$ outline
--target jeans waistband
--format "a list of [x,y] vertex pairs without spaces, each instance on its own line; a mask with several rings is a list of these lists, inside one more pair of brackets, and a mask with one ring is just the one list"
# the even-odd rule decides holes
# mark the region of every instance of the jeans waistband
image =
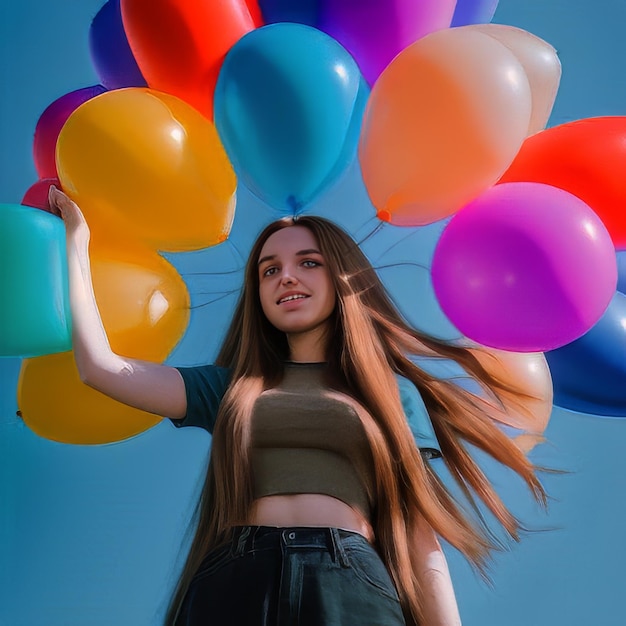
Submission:
[[359,533],[336,528],[322,527],[280,527],[258,526],[237,526],[232,529],[231,547],[234,555],[239,556],[252,551],[262,549],[324,549],[328,551],[332,558],[344,567],[348,567],[349,563],[342,544],[343,539],[356,537],[366,541]]

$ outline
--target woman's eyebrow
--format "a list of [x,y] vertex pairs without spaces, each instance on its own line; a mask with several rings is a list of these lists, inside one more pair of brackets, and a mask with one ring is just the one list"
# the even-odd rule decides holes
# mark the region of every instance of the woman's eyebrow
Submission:
[[[298,251],[294,254],[297,256],[305,256],[311,254],[316,254],[321,255],[321,252],[319,250],[311,248],[312,249],[306,249]],[[267,255],[261,258],[260,258],[256,265],[259,266],[265,262],[274,260],[277,255]]]
[[317,254],[321,255],[320,251],[316,249],[307,249],[296,252],[296,256],[305,256],[311,254]]
[[265,262],[270,261],[276,258],[276,255],[267,255],[267,256],[260,258],[258,262],[257,261],[257,266],[259,266]]

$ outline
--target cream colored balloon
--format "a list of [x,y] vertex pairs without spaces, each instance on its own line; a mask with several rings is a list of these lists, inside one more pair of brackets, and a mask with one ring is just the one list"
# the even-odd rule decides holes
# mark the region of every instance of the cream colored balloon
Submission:
[[553,46],[536,36],[522,29],[511,26],[490,23],[467,26],[462,28],[472,29],[487,34],[506,46],[518,59],[525,71],[530,85],[532,100],[532,108],[528,134],[531,135],[544,129],[549,119],[557,93],[561,76],[561,63]]
[[553,406],[553,389],[550,371],[544,353],[518,353],[485,348],[472,351],[483,367],[505,385],[512,387],[515,391],[498,391],[507,411],[506,415],[501,421],[507,425],[517,429],[522,433],[515,439],[519,447],[526,452],[543,439],[543,434],[548,424]]

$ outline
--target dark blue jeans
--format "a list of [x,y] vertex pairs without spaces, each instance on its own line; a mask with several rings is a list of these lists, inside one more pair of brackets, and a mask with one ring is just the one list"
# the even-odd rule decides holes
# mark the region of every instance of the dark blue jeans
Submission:
[[198,570],[186,596],[177,626],[405,626],[404,620],[396,590],[382,561],[371,545],[360,534],[333,528],[284,528],[245,526],[236,528],[231,542],[209,553]]

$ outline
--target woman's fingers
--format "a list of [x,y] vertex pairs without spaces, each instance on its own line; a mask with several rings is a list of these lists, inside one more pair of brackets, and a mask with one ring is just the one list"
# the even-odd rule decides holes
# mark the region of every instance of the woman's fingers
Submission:
[[51,184],[49,191],[49,204],[52,212],[62,218],[66,225],[66,229],[71,230],[75,229],[81,226],[86,226],[86,221],[78,205],[73,201],[63,192]]
[[48,203],[52,212],[55,214],[60,216],[60,212],[57,203],[56,196],[57,188],[53,185],[49,186],[48,199]]
[[62,213],[72,205],[76,204],[64,193],[58,189],[52,184],[49,191],[49,199],[51,207]]

